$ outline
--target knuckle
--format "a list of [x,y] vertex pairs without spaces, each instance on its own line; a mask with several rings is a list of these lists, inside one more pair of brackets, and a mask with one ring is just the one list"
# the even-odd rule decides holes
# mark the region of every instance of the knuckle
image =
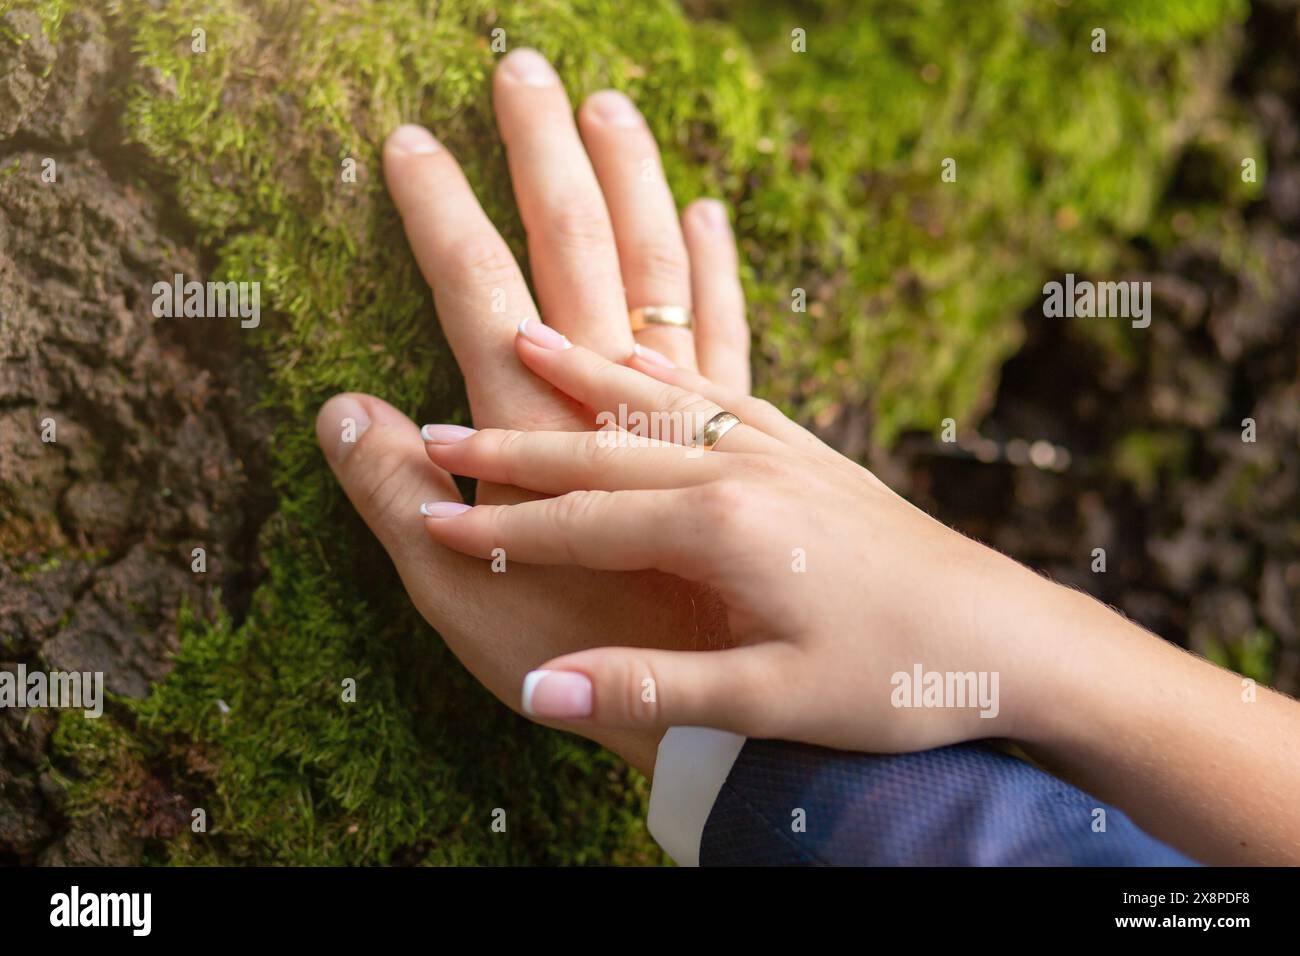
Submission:
[[558,497],[555,512],[560,525],[570,526],[581,523],[590,518],[601,507],[608,495],[608,492],[584,489],[570,492]]
[[517,457],[524,451],[528,433],[512,429],[495,429],[494,434],[494,444],[493,451],[499,457],[505,459]]
[[767,422],[774,426],[781,422],[789,422],[790,420],[782,410],[768,400],[755,397],[747,397],[743,403],[742,419],[747,417],[752,425]]
[[498,236],[472,236],[463,238],[448,249],[445,254],[453,269],[477,286],[492,286],[514,278],[516,266],[512,256]]
[[593,470],[603,472],[614,465],[620,450],[620,441],[616,433],[596,431],[587,433],[583,441],[582,457],[585,463],[591,466]]
[[621,689],[616,699],[606,702],[606,717],[623,726],[652,726],[658,723],[661,708],[660,695],[663,690],[654,667],[646,659],[639,657],[627,657],[617,664],[612,685]]
[[631,271],[643,281],[647,280],[681,289],[689,289],[689,260],[681,243],[658,241],[642,241],[634,244],[628,252]]
[[700,491],[702,498],[697,509],[704,524],[702,532],[718,537],[726,537],[736,532],[753,504],[753,492],[746,484],[733,479],[727,479],[703,485]]
[[476,507],[469,516],[476,526],[473,526],[474,536],[482,544],[477,553],[488,555],[497,547],[509,547],[509,527],[510,511],[508,506],[488,505]]
[[609,378],[611,374],[620,374],[621,366],[606,356],[595,353],[586,357],[587,364],[583,373],[585,378],[592,382],[598,382]]
[[511,485],[519,485],[517,478],[520,471],[519,458],[525,447],[526,433],[517,430],[505,429],[496,429],[493,433],[489,454],[496,464],[503,477],[503,483]]
[[750,478],[761,483],[777,482],[785,478],[790,470],[788,464],[782,459],[767,455],[746,455],[741,463],[741,471]]
[[604,245],[613,246],[611,226],[603,208],[588,202],[575,202],[548,211],[546,218],[548,237],[566,247],[589,249]]
[[[654,397],[654,408],[658,409],[671,415],[681,416],[689,425],[689,414],[699,410],[707,403],[700,396],[676,386],[662,384],[657,387]],[[688,428],[689,434],[682,436],[688,440],[694,437],[694,431]]]
[[589,490],[580,490],[567,493],[557,498],[553,513],[555,527],[552,532],[557,540],[563,543],[565,556],[569,564],[583,564],[581,550],[576,543],[580,535],[580,529],[585,526],[603,505],[609,492]]
[[382,428],[371,427],[361,438],[356,450],[358,461],[365,466],[354,473],[360,476],[357,486],[358,495],[374,515],[381,515],[390,511],[407,492],[408,466],[411,460],[407,448],[399,441],[391,440]]

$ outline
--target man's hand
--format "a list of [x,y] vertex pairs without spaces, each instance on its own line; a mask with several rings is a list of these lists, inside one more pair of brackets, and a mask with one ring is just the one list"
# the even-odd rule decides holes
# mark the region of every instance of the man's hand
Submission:
[[[592,428],[592,410],[583,409],[523,368],[514,353],[514,332],[523,319],[540,317],[572,340],[622,363],[638,344],[734,389],[749,392],[748,336],[733,239],[720,203],[697,200],[678,218],[652,135],[639,113],[622,94],[605,90],[586,99],[577,126],[559,77],[537,52],[520,48],[504,58],[494,77],[495,107],[528,240],[537,304],[507,246],[487,218],[454,158],[424,129],[405,125],[389,138],[384,151],[385,176],[422,272],[432,288],[442,328],[463,372],[475,427],[576,430]],[[425,501],[460,500],[452,477],[431,465],[416,425],[396,409],[372,395],[344,394],[327,401],[316,421],[318,440],[351,501],[387,550],[416,606],[475,676],[516,711],[522,677],[539,663],[566,653],[612,643],[673,649],[715,647],[729,643],[725,611],[712,592],[659,573],[609,573],[508,563],[506,574],[433,544],[424,531],[418,506]],[[652,772],[659,734],[648,731],[602,731],[591,735],[646,773]],[[627,310],[641,306],[694,304],[695,331],[662,327],[631,333]],[[531,496],[518,488],[481,484],[476,497],[482,503],[511,503]],[[356,441],[342,440],[350,418]]]

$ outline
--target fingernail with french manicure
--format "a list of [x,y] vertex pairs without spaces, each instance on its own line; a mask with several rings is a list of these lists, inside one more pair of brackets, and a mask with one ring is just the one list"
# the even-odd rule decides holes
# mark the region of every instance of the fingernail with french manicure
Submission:
[[676,368],[675,363],[663,354],[653,349],[638,343],[634,345],[634,354],[648,363],[665,368]]
[[567,338],[553,329],[532,318],[525,318],[518,327],[518,334],[539,347],[554,350],[563,350],[573,347]]
[[448,518],[470,510],[471,506],[460,502],[447,501],[421,503],[419,510],[421,515],[431,518]]
[[592,714],[593,698],[592,683],[587,676],[576,672],[543,670],[530,671],[524,678],[522,693],[522,709],[527,715],[555,719],[575,719],[588,717]]
[[426,443],[437,444],[452,444],[464,440],[477,432],[474,428],[453,424],[426,424],[421,429],[421,437]]

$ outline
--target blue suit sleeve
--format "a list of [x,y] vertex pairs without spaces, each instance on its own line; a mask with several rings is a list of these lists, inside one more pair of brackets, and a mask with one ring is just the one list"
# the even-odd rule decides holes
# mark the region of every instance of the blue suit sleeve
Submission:
[[1194,862],[1140,830],[1123,813],[1031,765],[981,743],[971,743],[904,755],[858,754],[778,741],[748,740],[737,759],[712,808],[701,839],[700,865],[1021,866],[1187,866]]

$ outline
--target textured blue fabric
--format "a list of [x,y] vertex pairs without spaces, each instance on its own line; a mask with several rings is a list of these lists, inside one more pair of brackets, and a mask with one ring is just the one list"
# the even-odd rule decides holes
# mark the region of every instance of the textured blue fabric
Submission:
[[[855,754],[778,741],[750,740],[745,744],[710,813],[701,840],[700,865],[803,865],[1184,866],[1197,864],[1138,829],[1121,811],[1106,805],[1033,766],[981,743],[966,744],[906,755]],[[1105,809],[1105,832],[1094,832],[1095,809]],[[796,810],[803,810],[806,832],[795,832]]]

